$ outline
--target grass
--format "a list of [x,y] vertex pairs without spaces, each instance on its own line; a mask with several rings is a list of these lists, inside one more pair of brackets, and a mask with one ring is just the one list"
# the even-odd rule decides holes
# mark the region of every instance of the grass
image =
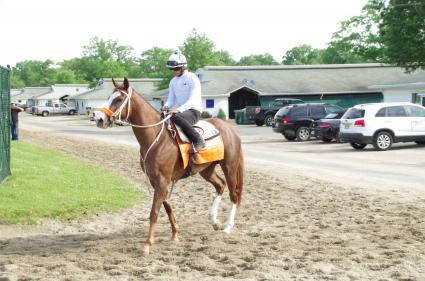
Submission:
[[125,180],[107,171],[60,153],[21,142],[12,142],[11,149],[11,175],[8,179],[0,188],[0,223],[5,224],[33,224],[43,219],[50,218],[62,220],[73,220],[86,218],[90,214],[115,211],[119,209],[132,206],[137,202],[141,200],[141,196],[134,186]]

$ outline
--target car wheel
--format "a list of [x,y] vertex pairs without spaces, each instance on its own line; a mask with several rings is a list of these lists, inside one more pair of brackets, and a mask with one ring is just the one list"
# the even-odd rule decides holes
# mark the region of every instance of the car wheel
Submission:
[[332,139],[330,138],[322,138],[322,141],[326,143],[328,143],[332,141]]
[[425,145],[425,141],[414,141],[419,145]]
[[390,149],[392,145],[393,141],[392,135],[388,132],[384,131],[377,134],[376,134],[373,141],[373,145],[376,150],[378,150],[382,151]]
[[49,114],[49,112],[47,111],[43,111],[42,114],[43,117],[47,117]]
[[297,138],[295,136],[287,135],[289,134],[282,133],[282,134],[286,140],[287,139],[289,141],[293,141]]
[[76,112],[74,110],[70,110],[69,113],[69,115],[74,115]]
[[255,123],[257,126],[263,126],[264,124],[264,122],[259,120],[256,120]]
[[366,147],[367,144],[363,144],[354,142],[351,142],[350,145],[355,149],[360,150]]
[[300,127],[296,132],[296,138],[300,141],[306,141],[310,139],[310,129],[307,127]]
[[271,115],[267,115],[265,118],[264,123],[265,121],[266,126],[272,126],[274,117]]

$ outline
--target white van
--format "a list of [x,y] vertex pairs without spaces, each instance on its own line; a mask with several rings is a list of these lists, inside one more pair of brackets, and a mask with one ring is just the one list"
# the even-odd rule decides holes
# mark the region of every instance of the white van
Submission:
[[349,142],[354,149],[362,149],[368,144],[372,144],[376,150],[389,150],[394,142],[415,142],[419,144],[425,144],[425,107],[416,104],[408,103],[376,103],[374,104],[363,104],[357,105],[351,108],[342,116],[341,120],[339,138],[341,142]]

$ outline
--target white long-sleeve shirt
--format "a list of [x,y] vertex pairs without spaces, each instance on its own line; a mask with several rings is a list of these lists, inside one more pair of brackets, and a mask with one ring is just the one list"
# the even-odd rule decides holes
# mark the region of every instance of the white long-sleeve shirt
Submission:
[[169,88],[169,93],[168,98],[165,104],[167,106],[170,108],[176,108],[180,112],[190,109],[194,109],[202,112],[201,86],[199,78],[195,74],[188,71],[186,71],[179,77],[175,77],[170,81]]

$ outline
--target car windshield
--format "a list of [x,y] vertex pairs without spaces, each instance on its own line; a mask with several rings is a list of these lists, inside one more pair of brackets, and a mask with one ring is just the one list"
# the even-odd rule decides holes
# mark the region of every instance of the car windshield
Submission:
[[350,108],[343,116],[342,118],[347,119],[352,119],[363,118],[365,114],[365,110],[356,108]]

